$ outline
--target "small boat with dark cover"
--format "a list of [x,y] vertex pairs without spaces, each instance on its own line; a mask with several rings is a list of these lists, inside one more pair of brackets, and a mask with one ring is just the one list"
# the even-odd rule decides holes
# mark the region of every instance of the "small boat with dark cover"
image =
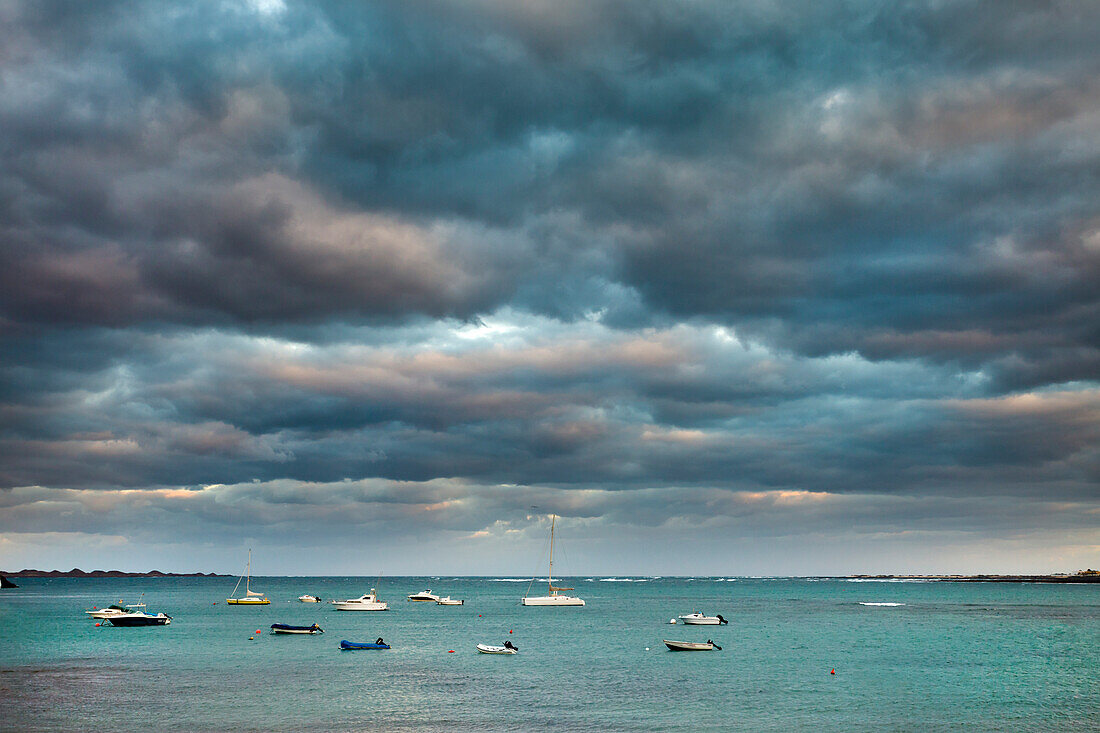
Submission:
[[368,643],[352,642],[344,639],[340,643],[341,650],[387,650],[392,648],[384,642],[383,638],[379,637],[374,643]]
[[324,633],[323,629],[315,623],[310,626],[297,626],[277,623],[271,625],[271,634],[317,634]]

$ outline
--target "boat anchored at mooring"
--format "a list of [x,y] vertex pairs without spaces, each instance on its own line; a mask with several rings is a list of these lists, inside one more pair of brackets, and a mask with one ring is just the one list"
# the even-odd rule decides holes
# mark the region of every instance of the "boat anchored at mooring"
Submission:
[[554,530],[557,516],[552,515],[552,522],[550,534],[550,545],[548,575],[548,594],[544,596],[535,596],[525,595],[522,599],[522,605],[527,606],[585,606],[585,601],[579,597],[560,593],[564,591],[570,591],[575,589],[568,587],[553,587],[552,575],[554,540]]
[[155,626],[170,625],[172,617],[167,615],[162,612],[154,615],[143,612],[133,612],[110,617],[107,619],[113,626],[124,627]]
[[251,549],[249,549],[245,576],[241,576],[238,580],[232,594],[235,596],[239,587],[241,580],[246,581],[246,594],[242,597],[232,597],[226,599],[226,603],[230,605],[267,605],[271,603],[262,592],[250,590],[250,577]]
[[333,601],[336,610],[341,611],[384,611],[388,610],[388,603],[379,601],[375,589],[371,588],[369,593],[363,595],[357,598],[340,601]]
[[671,640],[662,640],[671,651],[700,651],[721,650],[722,648],[711,641],[703,642],[677,641]]
[[271,630],[270,634],[288,634],[311,635],[324,633],[323,629],[316,623],[309,626],[297,626],[277,623],[270,626]]
[[694,612],[691,614],[678,616],[681,623],[689,625],[711,625],[728,624],[728,620],[724,618],[720,613],[713,616],[707,616],[700,612]]
[[503,645],[499,646],[482,644],[480,643],[476,645],[477,651],[484,654],[514,654],[518,653],[518,647],[516,647],[509,641],[505,641]]

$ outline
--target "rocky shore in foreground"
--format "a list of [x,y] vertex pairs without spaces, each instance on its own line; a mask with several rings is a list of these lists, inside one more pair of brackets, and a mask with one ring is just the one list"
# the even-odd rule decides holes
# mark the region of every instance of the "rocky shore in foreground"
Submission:
[[1091,570],[1070,574],[1026,575],[878,575],[856,575],[846,576],[852,579],[885,580],[912,580],[954,582],[981,582],[1020,583],[1024,582],[1035,583],[1100,583],[1100,572]]
[[102,570],[84,571],[78,568],[67,571],[57,570],[47,570],[26,569],[19,571],[0,571],[0,576],[15,578],[43,577],[48,578],[146,578],[169,577],[233,577],[225,574],[209,573],[168,573],[157,570],[145,572],[129,572],[114,570]]

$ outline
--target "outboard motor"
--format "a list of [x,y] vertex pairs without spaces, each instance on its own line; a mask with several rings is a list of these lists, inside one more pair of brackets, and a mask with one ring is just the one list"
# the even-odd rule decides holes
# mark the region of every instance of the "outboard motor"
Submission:
[[721,614],[715,614],[718,619],[720,624],[728,624],[728,620],[724,618]]
[[505,641],[503,646],[508,649],[518,651],[518,647],[516,647],[510,642],[512,641]]

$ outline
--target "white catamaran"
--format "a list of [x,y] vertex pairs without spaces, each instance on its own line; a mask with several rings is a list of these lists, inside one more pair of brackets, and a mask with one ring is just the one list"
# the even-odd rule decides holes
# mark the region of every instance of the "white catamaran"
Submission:
[[242,597],[232,597],[226,599],[226,603],[232,605],[268,605],[270,602],[262,592],[255,591],[251,591],[250,586],[250,577],[251,549],[249,549],[248,558],[248,562],[246,566],[246,575],[239,578],[232,595],[236,595],[241,579],[245,580],[246,584],[246,594]]
[[522,600],[522,605],[527,606],[585,606],[585,601],[578,597],[559,593],[563,591],[570,591],[575,589],[564,587],[553,587],[552,574],[554,531],[556,516],[552,514],[552,521],[550,537],[549,567],[548,574],[548,595],[542,596],[535,596],[525,595]]

